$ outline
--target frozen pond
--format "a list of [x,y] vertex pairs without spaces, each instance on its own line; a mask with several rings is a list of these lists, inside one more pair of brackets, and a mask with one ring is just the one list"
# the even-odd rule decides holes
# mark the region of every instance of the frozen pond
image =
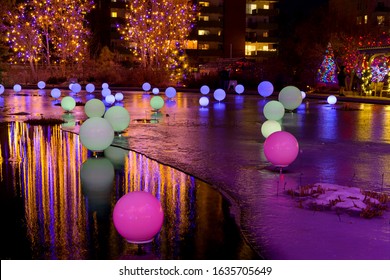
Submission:
[[[214,186],[230,201],[230,210],[246,239],[261,256],[270,259],[390,259],[390,216],[388,210],[380,217],[368,219],[330,211],[316,211],[299,208],[295,200],[289,196],[280,187],[277,195],[278,172],[268,163],[263,154],[264,137],[260,133],[261,125],[265,120],[261,111],[267,101],[258,95],[230,95],[221,103],[215,102],[210,95],[210,104],[205,110],[199,107],[199,93],[178,93],[174,100],[167,102],[160,115],[153,115],[149,104],[151,96],[136,92],[124,92],[123,106],[129,111],[132,121],[127,131],[122,136],[125,141],[120,145],[180,170]],[[308,184],[321,183],[331,183],[390,193],[389,165],[390,153],[390,106],[352,103],[346,111],[343,104],[332,106],[317,100],[307,100],[293,113],[287,113],[282,120],[283,130],[290,132],[297,138],[300,145],[300,152],[296,161],[284,170],[286,189]],[[63,117],[64,113],[60,106],[54,106],[54,101],[47,92],[45,96],[39,96],[38,91],[25,91],[21,96],[9,92],[0,100],[1,112],[1,121],[21,121],[33,117]],[[86,119],[81,105],[77,106],[73,113],[75,121]],[[133,120],[158,119],[157,123],[145,123]],[[89,97],[82,92],[78,98],[83,102]],[[168,254],[163,256],[169,258],[173,256]]]

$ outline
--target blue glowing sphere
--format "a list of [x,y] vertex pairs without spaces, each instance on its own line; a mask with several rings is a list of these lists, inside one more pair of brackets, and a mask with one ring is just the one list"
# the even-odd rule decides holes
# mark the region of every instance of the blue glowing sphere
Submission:
[[124,97],[123,93],[119,92],[115,94],[115,100],[117,101],[121,101],[125,98]]
[[209,99],[206,97],[204,96],[199,99],[199,104],[203,107],[208,106],[209,102]]
[[109,105],[110,103],[110,105],[114,103],[116,99],[115,100],[115,96],[111,94],[110,94],[106,96],[105,95],[105,100]]
[[266,97],[270,96],[273,93],[274,89],[273,84],[271,82],[267,81],[262,81],[264,82],[259,83],[258,88],[258,92],[261,96]]
[[79,93],[80,92],[82,88],[80,84],[76,83],[72,84],[71,85],[71,91],[75,93]]
[[44,89],[46,85],[47,84],[43,81],[39,81],[37,85],[39,89]]
[[200,88],[200,92],[205,95],[209,93],[210,92],[210,88],[206,85],[204,85]]
[[14,91],[16,92],[20,92],[22,89],[21,85],[17,84],[15,84],[13,88]]
[[108,83],[103,83],[102,85],[102,89],[108,89],[109,87]]
[[91,93],[95,91],[95,87],[94,84],[89,83],[89,84],[86,85],[86,91],[89,93]]
[[5,89],[3,85],[1,83],[0,85],[0,95],[4,93]]
[[226,97],[226,92],[222,89],[218,89],[214,91],[214,97],[217,101],[221,101],[225,99]]
[[106,97],[111,94],[111,90],[109,88],[106,88],[102,89],[102,96],[105,97]]
[[165,91],[165,95],[169,98],[174,98],[176,95],[176,89],[172,87],[168,87]]
[[242,94],[244,91],[245,90],[243,85],[239,84],[235,87],[235,92],[238,94]]
[[333,105],[337,103],[337,97],[333,95],[329,95],[331,96],[328,96],[327,100],[328,104]]
[[152,93],[156,95],[157,94],[159,94],[159,89],[157,88],[153,88],[152,91]]
[[56,88],[55,88],[51,90],[51,96],[56,99],[57,99],[61,96],[61,92],[60,89]]
[[148,91],[152,88],[151,87],[150,83],[146,82],[142,85],[142,89],[145,91]]

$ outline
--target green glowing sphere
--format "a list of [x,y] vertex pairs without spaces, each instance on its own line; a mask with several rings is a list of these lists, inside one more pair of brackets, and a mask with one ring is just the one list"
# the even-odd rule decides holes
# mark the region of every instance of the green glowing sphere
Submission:
[[101,117],[104,115],[105,111],[105,107],[104,103],[100,100],[95,98],[91,99],[85,104],[84,110],[86,114],[89,118],[96,117]]
[[61,107],[66,111],[70,111],[74,109],[76,105],[76,102],[74,98],[70,96],[68,96],[64,97],[61,101]]
[[273,133],[279,131],[281,131],[281,127],[280,123],[274,120],[267,120],[262,124],[261,131],[262,135],[266,138]]
[[150,103],[151,107],[156,110],[157,110],[161,109],[164,105],[164,99],[162,97],[158,96],[155,96],[151,98]]
[[285,113],[285,109],[282,103],[278,101],[273,101],[270,101],[264,106],[263,111],[265,117],[269,120],[274,120],[276,121],[282,119]]
[[124,108],[120,106],[113,106],[107,110],[104,116],[105,119],[110,123],[113,128],[114,132],[121,132],[125,130],[129,125],[130,121],[130,116],[128,111]]
[[80,140],[84,147],[85,147],[89,150],[94,151],[102,151],[109,147],[112,143],[114,138],[114,131],[110,123],[106,119],[99,117],[93,117],[88,119],[80,126],[80,130],[79,134]]
[[297,108],[302,102],[302,95],[300,90],[294,86],[286,86],[281,90],[279,94],[278,99],[283,105],[286,109],[291,110],[293,110]]

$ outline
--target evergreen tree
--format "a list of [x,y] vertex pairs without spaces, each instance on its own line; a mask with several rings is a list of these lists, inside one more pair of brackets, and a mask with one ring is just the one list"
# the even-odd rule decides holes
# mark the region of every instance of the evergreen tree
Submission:
[[319,69],[318,70],[317,77],[317,81],[321,83],[329,84],[333,84],[337,83],[337,78],[336,80],[337,73],[337,69],[332,48],[331,43],[328,43],[327,49],[326,49],[324,58]]

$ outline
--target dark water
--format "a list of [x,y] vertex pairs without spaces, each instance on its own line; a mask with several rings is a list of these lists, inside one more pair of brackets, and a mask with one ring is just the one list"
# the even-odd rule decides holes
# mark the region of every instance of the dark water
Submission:
[[[0,199],[2,222],[1,259],[259,259],[258,255],[252,250],[242,238],[233,218],[229,215],[229,204],[215,189],[201,181],[170,167],[162,165],[142,155],[114,146],[109,147],[105,152],[95,157],[83,147],[79,141],[78,135],[61,130],[61,126],[32,126],[22,122],[0,123],[1,148],[0,153]],[[161,230],[152,243],[141,245],[127,243],[115,230],[112,220],[112,212],[117,200],[126,193],[138,190],[143,190],[151,193],[159,199],[164,209],[164,222]],[[122,142],[120,137],[114,141]]]

